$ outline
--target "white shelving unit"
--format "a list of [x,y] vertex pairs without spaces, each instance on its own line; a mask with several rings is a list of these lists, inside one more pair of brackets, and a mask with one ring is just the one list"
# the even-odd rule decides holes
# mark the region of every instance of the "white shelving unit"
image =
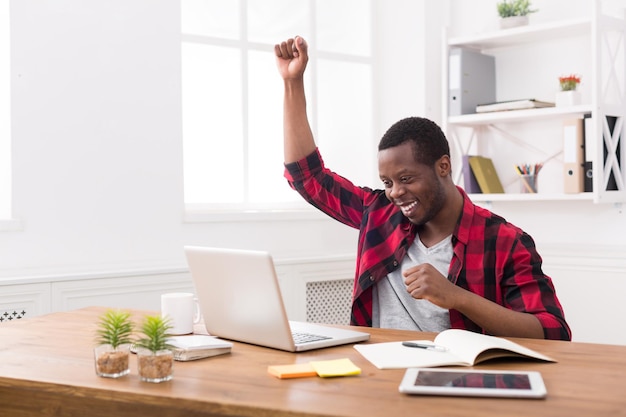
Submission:
[[[590,133],[594,151],[590,159],[593,164],[593,191],[575,194],[553,193],[541,193],[541,187],[538,194],[470,194],[473,201],[526,201],[591,200],[597,203],[621,203],[626,201],[626,145],[622,144],[626,129],[626,34],[626,20],[624,16],[610,16],[603,13],[601,1],[593,0],[587,18],[525,26],[469,36],[453,37],[444,36],[443,55],[443,114],[448,116],[448,57],[451,46],[469,48],[489,54],[498,53],[508,48],[531,47],[547,40],[587,39],[591,45],[589,58],[591,71],[585,78],[591,85],[591,100],[576,106],[497,112],[444,117],[443,128],[455,151],[461,155],[468,154],[471,147],[489,131],[492,136],[502,130],[501,125],[506,126],[506,133],[500,136],[511,137],[526,126],[538,123],[562,124],[563,119],[580,118],[590,114],[592,118]],[[510,161],[510,166],[515,165],[515,155],[501,155],[496,152],[502,142],[490,139],[483,147],[488,147],[491,153]],[[529,58],[529,78],[515,81],[532,85],[534,70],[538,63]],[[454,170],[457,174],[456,182],[462,184],[462,164],[458,163]],[[606,190],[611,174],[618,190]],[[558,156],[543,154],[543,158],[555,162]],[[545,142],[557,140],[562,142],[562,138],[550,137]],[[499,77],[498,60],[496,60],[496,78]],[[555,53],[552,59],[558,59],[559,54]],[[541,178],[544,182],[550,178]]]

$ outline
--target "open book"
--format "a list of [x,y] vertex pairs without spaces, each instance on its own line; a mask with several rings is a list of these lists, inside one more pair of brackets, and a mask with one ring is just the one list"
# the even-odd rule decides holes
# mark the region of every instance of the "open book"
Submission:
[[471,366],[487,360],[504,357],[530,358],[550,362],[556,362],[554,359],[520,345],[507,339],[456,329],[451,329],[440,332],[433,341],[423,340],[409,341],[422,346],[421,348],[404,346],[402,342],[392,342],[368,344],[358,344],[353,347],[379,369],[393,369],[419,367],[457,366]]

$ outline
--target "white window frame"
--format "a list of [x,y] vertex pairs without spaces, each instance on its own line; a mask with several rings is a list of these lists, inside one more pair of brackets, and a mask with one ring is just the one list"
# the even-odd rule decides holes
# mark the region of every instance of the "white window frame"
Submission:
[[[254,203],[234,204],[193,204],[185,203],[185,210],[184,221],[192,223],[199,222],[243,221],[318,219],[327,217],[305,202],[293,191],[296,200],[292,202],[281,202],[265,204]],[[260,51],[265,52],[273,50],[273,45],[262,43],[251,42],[246,39],[246,0],[241,0],[239,14],[241,35],[239,39],[226,39],[181,33],[181,45],[185,43],[192,43],[239,48],[242,58],[242,68],[241,73],[244,101],[243,105],[244,119],[244,152],[247,151],[248,132],[247,105],[246,98],[248,94],[248,73],[249,69],[246,58],[250,51]],[[373,56],[357,56],[333,52],[316,51],[313,43],[309,42],[309,52],[310,58],[307,71],[307,99],[310,123],[315,136],[317,131],[317,60],[322,59],[334,61],[366,64],[373,68]],[[311,37],[314,38],[317,31],[314,13],[311,13]],[[308,4],[311,10],[315,10],[316,0],[308,0]],[[370,24],[369,31],[373,30]],[[245,174],[244,181],[248,180]]]

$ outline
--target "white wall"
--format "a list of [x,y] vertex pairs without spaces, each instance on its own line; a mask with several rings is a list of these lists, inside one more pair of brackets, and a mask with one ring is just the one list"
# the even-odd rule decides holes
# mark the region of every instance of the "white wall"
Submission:
[[[0,282],[16,283],[20,277],[89,273],[144,268],[184,268],[183,244],[231,246],[271,250],[278,259],[318,256],[353,256],[357,232],[317,215],[290,217],[249,218],[245,221],[228,219],[207,223],[187,223],[183,222],[180,93],[179,5],[177,0],[59,0],[44,2],[37,0],[15,0],[11,1],[12,43],[14,216],[21,222],[20,230],[0,231]],[[425,115],[440,122],[441,22],[450,21],[456,30],[481,30],[495,24],[495,0],[453,0],[438,2],[402,0],[376,1],[376,53],[380,64],[375,68],[378,118],[374,123],[379,137],[392,122],[411,114]],[[620,207],[574,201],[568,202],[496,203],[492,209],[533,234],[549,271],[563,271],[549,262],[571,247],[581,251],[612,247],[613,260],[626,246],[626,221]],[[601,304],[604,292],[619,294],[626,289],[613,269],[611,282],[595,281],[592,273],[579,293],[581,306],[589,306],[590,297]],[[570,0],[535,0],[537,7],[543,11],[532,19],[558,18],[563,10],[572,10]],[[594,320],[609,329],[617,325],[617,317],[610,314]],[[579,305],[569,288],[567,305],[573,309]],[[362,115],[344,114],[359,124]]]
[[209,223],[184,223],[180,97],[180,43],[179,2],[175,0],[154,1],[148,0],[57,0],[48,2],[21,0],[11,2],[12,41],[14,215],[21,223],[21,230],[0,232],[0,278],[162,266],[183,266],[182,245],[187,244],[219,245],[268,249],[283,257],[293,252],[306,254],[354,252],[355,233],[318,215],[271,222],[259,221],[221,221]]
[[[376,35],[374,39],[377,62],[375,69],[375,93],[377,97],[378,108],[376,109],[378,134],[377,138],[381,137],[390,126],[399,119],[417,114],[431,113],[433,106],[436,115],[439,111],[439,100],[434,106],[427,101],[425,91],[427,67],[423,65],[423,57],[432,52],[426,40],[426,27],[428,20],[424,11],[430,4],[425,0],[393,0],[389,1],[376,1],[374,10]],[[435,43],[438,54],[439,43]],[[439,88],[434,97],[438,98]],[[377,179],[379,173],[374,169]]]
[[124,1],[78,1],[64,0],[44,2],[26,0],[11,2],[12,43],[14,216],[22,222],[22,231],[0,233],[1,268],[4,275],[22,274],[24,269],[48,270],[105,268],[118,264],[150,262],[176,258],[173,252],[180,248],[182,177],[180,127],[179,33],[177,27],[178,2]]

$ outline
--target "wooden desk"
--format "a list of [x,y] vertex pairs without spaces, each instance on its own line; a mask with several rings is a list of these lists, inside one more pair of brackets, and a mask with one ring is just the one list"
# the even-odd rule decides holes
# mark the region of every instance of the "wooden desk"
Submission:
[[[349,345],[296,354],[237,343],[230,354],[189,362],[175,362],[173,381],[159,384],[141,382],[137,375],[135,357],[131,358],[131,375],[118,379],[99,378],[94,373],[93,346],[94,324],[104,309],[94,307],[0,324],[0,413],[3,417],[22,416],[270,416],[402,416],[406,415],[433,416],[613,416],[626,414],[626,346],[602,345],[523,339],[513,339],[531,348],[554,357],[559,363],[543,363],[527,361],[502,361],[481,365],[476,368],[535,370],[542,372],[549,395],[545,400],[499,399],[411,396],[398,393],[398,385],[405,370],[378,370]],[[348,357],[363,370],[361,376],[280,380],[267,374],[267,365],[335,359]],[[371,342],[379,342],[420,338],[433,338],[433,334],[421,334],[416,336],[415,332],[371,329]],[[138,318],[145,312],[136,312]]]

